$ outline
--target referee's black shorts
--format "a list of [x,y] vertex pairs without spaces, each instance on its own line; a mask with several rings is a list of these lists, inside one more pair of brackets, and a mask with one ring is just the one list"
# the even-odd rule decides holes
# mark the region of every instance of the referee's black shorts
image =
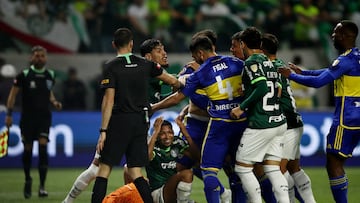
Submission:
[[52,117],[50,112],[48,113],[28,114],[22,114],[21,117],[20,122],[20,126],[22,137],[22,141],[25,143],[33,143],[34,140],[38,140],[39,137],[44,137],[48,139],[49,142],[49,129],[51,125],[51,121]]
[[144,167],[148,162],[147,134],[148,129],[144,114],[145,113],[113,113],[110,119],[106,136],[106,138],[103,150],[99,153],[101,154],[100,161],[110,166],[118,165],[120,162],[124,154],[125,154],[128,167]]

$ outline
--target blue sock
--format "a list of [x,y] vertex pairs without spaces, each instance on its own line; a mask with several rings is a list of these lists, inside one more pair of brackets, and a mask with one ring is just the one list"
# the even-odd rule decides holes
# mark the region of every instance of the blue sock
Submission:
[[300,203],[305,203],[301,196],[296,187],[294,187],[295,192],[295,196],[296,198],[299,202]]
[[345,175],[329,179],[330,183],[330,185],[334,200],[337,202],[335,203],[348,203],[347,198],[348,184],[348,180],[346,176]]
[[246,195],[242,187],[242,185],[239,177],[234,173],[232,173],[229,178],[229,182],[230,188],[232,192],[232,203],[246,203],[247,201]]
[[204,186],[204,190],[206,197],[207,202],[210,203],[220,203],[220,200],[221,188],[223,193],[224,189],[220,183],[217,177],[217,173],[212,171],[202,171]]
[[265,176],[263,176],[259,181],[261,189],[261,193],[262,197],[265,201],[267,203],[276,203],[277,201],[274,194],[272,189],[272,185],[269,179]]

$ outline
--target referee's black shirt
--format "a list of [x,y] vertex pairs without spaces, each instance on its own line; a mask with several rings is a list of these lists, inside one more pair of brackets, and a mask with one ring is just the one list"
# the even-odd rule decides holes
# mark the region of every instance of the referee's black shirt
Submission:
[[111,88],[115,88],[115,94],[113,112],[124,112],[128,113],[135,112],[139,112],[143,111],[143,108],[149,106],[148,89],[149,91],[149,79],[158,76],[162,74],[163,70],[160,64],[155,63],[134,55],[130,54],[119,55],[115,58],[107,62],[105,66],[105,71],[103,80],[101,82],[101,89]]

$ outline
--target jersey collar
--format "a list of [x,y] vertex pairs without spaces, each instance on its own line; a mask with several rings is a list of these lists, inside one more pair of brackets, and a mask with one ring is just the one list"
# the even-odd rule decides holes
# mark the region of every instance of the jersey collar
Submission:
[[43,73],[45,70],[45,68],[39,69],[37,69],[33,66],[35,65],[31,65],[30,67],[34,72],[39,73]]
[[126,60],[129,65],[131,63],[130,56],[133,54],[131,53],[127,53],[125,54],[118,54],[117,57],[125,57]]

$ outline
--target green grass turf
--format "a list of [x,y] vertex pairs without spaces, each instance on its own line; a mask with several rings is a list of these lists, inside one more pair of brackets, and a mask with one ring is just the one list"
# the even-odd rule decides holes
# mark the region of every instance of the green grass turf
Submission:
[[[38,174],[36,169],[32,169],[33,185],[33,191],[31,199],[24,199],[22,191],[24,182],[24,177],[22,169],[0,169],[0,179],[1,183],[0,190],[0,203],[4,203],[11,202],[20,203],[24,202],[29,203],[43,203],[41,202],[57,203],[61,202],[71,187],[75,178],[85,169],[79,168],[72,168],[60,169],[50,168],[48,174],[46,184],[46,188],[49,193],[49,197],[40,199],[37,195],[37,193],[39,182]],[[326,172],[325,168],[310,168],[308,167],[304,169],[310,177],[312,181],[312,186],[315,197],[318,203],[325,203],[334,202],[330,191]],[[349,181],[349,203],[355,203],[360,202],[360,167],[348,167],[346,170]],[[110,177],[108,187],[108,193],[123,185],[122,168],[114,168]],[[201,203],[206,202],[203,190],[203,186],[202,182],[195,178],[193,186],[192,197],[195,201]],[[93,185],[93,181],[89,186],[78,198],[76,202],[79,203],[90,203],[91,192]],[[220,171],[219,176],[222,183],[226,186],[228,186],[224,173]]]

